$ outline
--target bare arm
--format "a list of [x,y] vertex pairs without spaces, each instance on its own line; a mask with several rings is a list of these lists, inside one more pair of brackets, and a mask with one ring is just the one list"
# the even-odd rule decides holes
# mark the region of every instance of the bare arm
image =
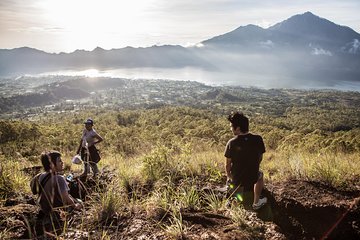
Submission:
[[79,154],[82,146],[82,138],[79,143],[79,145],[76,153]]
[[97,133],[96,132],[95,139],[96,137],[97,139],[99,140],[93,143],[95,144],[99,143],[103,141],[103,138]]
[[65,206],[70,206],[76,209],[81,209],[82,207],[82,205],[78,203],[77,204],[69,194],[67,191],[64,191],[61,195],[63,202]]
[[227,178],[232,180],[233,177],[231,173],[231,169],[232,163],[231,158],[226,158],[226,162],[225,167]]
[[260,154],[259,157],[258,162],[259,160],[259,166],[260,164],[263,159],[263,154]]

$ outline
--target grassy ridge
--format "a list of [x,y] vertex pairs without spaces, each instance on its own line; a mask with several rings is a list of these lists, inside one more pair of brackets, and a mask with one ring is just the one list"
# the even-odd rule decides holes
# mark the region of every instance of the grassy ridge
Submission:
[[[227,216],[244,229],[254,232],[244,221],[245,215],[241,208],[225,208],[226,200],[209,191],[205,192],[202,188],[210,184],[220,185],[224,183],[224,161],[223,152],[226,141],[232,137],[224,111],[210,111],[187,107],[163,107],[155,109],[113,111],[95,110],[91,112],[52,114],[29,120],[0,121],[0,196],[3,203],[12,193],[18,196],[30,194],[29,183],[31,176],[22,170],[27,167],[40,164],[38,155],[45,150],[56,149],[63,153],[67,172],[72,171],[80,171],[81,166],[71,166],[70,159],[75,153],[83,126],[82,121],[91,116],[95,121],[95,129],[106,139],[99,147],[103,153],[100,167],[110,168],[114,175],[105,187],[96,186],[97,193],[86,202],[92,207],[88,213],[93,217],[83,218],[77,227],[88,232],[99,226],[110,226],[116,223],[117,219],[128,218],[140,212],[153,221],[169,238],[181,238],[191,228],[183,222],[183,209],[190,209],[214,212]],[[337,188],[352,188],[360,183],[360,131],[354,109],[335,109],[327,111],[315,107],[293,107],[288,109],[280,116],[269,114],[256,114],[249,112],[252,132],[262,135],[267,149],[262,165],[267,181],[282,181],[291,178],[319,181]],[[101,234],[103,239],[111,238],[111,234],[104,227]]]
[[[31,165],[39,165],[39,154],[45,150],[55,149],[60,151],[65,155],[65,159],[70,159],[75,152],[77,148],[83,125],[83,120],[90,116],[95,119],[95,129],[107,140],[100,146],[103,157],[102,165],[107,164],[107,159],[115,159],[120,162],[138,158],[151,169],[144,175],[156,180],[162,176],[160,171],[156,165],[156,160],[160,161],[161,157],[169,155],[187,168],[193,168],[198,154],[211,155],[216,163],[216,171],[222,172],[222,152],[226,141],[232,137],[224,114],[187,107],[164,107],[159,109],[115,111],[96,111],[90,112],[54,114],[40,117],[34,120],[1,121],[0,128],[0,153],[3,179],[9,178],[6,174],[7,169],[19,169]],[[288,177],[297,177],[322,180],[327,179],[330,184],[341,185],[341,179],[347,179],[359,175],[359,167],[355,164],[359,162],[360,144],[360,129],[355,120],[359,113],[353,110],[337,109],[330,111],[324,111],[316,107],[304,109],[300,107],[287,110],[285,116],[277,117],[262,114],[251,116],[251,131],[263,135],[267,151],[263,165],[269,177],[273,179],[280,179]],[[158,166],[164,166],[162,162],[158,162]],[[25,182],[16,180],[14,184]],[[25,185],[21,187],[15,189],[26,189]],[[16,174],[10,177],[21,178]]]

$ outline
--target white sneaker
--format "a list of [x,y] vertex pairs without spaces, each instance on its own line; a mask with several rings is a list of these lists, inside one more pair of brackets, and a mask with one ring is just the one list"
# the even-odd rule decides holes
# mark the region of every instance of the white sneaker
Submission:
[[252,206],[254,210],[258,210],[259,209],[267,203],[267,198],[265,197],[260,199],[259,199],[258,203],[254,204],[252,205],[254,206]]

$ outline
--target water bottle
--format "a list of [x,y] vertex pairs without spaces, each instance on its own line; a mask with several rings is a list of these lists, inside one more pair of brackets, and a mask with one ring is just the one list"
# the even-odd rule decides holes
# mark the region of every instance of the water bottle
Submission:
[[70,182],[73,181],[73,174],[69,174],[66,178],[66,180]]

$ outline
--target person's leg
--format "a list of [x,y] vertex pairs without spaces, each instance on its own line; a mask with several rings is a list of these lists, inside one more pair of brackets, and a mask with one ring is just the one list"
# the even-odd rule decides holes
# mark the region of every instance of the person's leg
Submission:
[[99,173],[99,170],[97,164],[98,163],[90,162],[90,165],[93,172],[94,177],[95,176]]
[[262,190],[264,186],[263,172],[261,171],[259,171],[258,175],[258,179],[256,183],[254,185],[254,200],[253,204],[257,204],[259,201]]
[[226,206],[229,207],[233,204],[239,205],[238,204],[243,202],[243,187],[239,184],[235,184],[230,181],[227,181],[226,186],[227,184],[227,192],[226,197],[227,199]]
[[81,157],[83,161],[84,167],[83,174],[82,172],[81,176],[88,176],[86,175],[90,172],[90,168],[88,160],[88,155],[85,150],[86,149],[82,149],[81,152]]
[[254,204],[258,203],[264,184],[263,175],[262,173],[258,180],[254,185],[254,202],[253,202]]
[[57,238],[63,231],[64,223],[61,219],[60,214],[57,212],[53,212],[51,213],[45,214],[43,220],[43,235],[45,239],[57,239]]

